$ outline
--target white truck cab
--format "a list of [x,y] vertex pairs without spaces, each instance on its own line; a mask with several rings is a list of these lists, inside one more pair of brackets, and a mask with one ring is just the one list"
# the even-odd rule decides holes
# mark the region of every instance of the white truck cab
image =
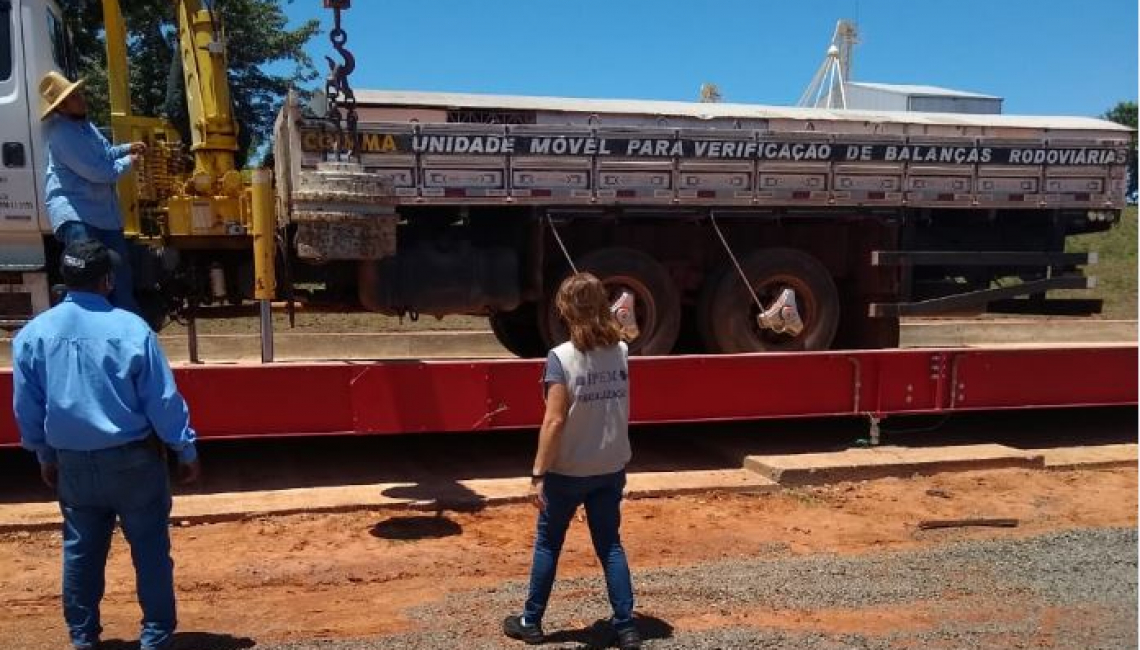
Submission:
[[45,250],[51,238],[51,229],[44,205],[43,189],[47,155],[39,117],[38,81],[49,71],[57,71],[72,79],[76,77],[76,66],[60,7],[52,0],[0,0],[0,326],[14,327],[48,307],[49,297]]

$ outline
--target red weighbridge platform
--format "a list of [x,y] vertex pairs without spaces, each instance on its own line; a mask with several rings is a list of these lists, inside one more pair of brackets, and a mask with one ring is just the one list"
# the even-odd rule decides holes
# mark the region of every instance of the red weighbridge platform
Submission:
[[[713,422],[805,417],[862,416],[879,419],[894,415],[1021,409],[1137,405],[1137,345],[1052,348],[963,348],[641,358],[631,360],[631,418],[635,424]],[[190,404],[192,422],[202,439],[296,436],[484,431],[539,427],[543,413],[540,360],[393,361],[183,366],[175,369],[178,384]],[[18,445],[19,436],[10,408],[0,414],[0,445]],[[0,390],[11,395],[11,372],[0,371]]]

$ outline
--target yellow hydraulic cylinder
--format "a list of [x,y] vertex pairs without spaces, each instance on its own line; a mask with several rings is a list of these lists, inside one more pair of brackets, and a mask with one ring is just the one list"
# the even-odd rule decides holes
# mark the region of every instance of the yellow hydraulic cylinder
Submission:
[[238,150],[238,126],[234,118],[228,78],[228,62],[225,46],[213,13],[204,7],[202,0],[179,0],[176,7],[179,36],[179,55],[182,59],[184,80],[187,96],[187,106],[191,121],[192,150],[195,160],[195,176],[201,175],[211,186],[226,173],[234,169],[235,161],[234,153]]
[[[129,117],[131,113],[128,69],[126,32],[123,18],[118,0],[102,0],[107,57],[108,91],[111,112],[113,116]],[[122,134],[129,136],[129,130]],[[117,131],[116,138],[120,135]]]
[[[108,85],[113,139],[118,143],[127,143],[132,141],[129,71],[127,57],[127,36],[119,0],[102,0],[104,19]],[[137,182],[135,173],[122,176],[117,184],[123,214],[124,230],[128,235],[137,235],[140,230],[140,218],[137,197]]]
[[274,242],[275,220],[272,190],[272,172],[267,169],[253,170],[251,177],[251,199],[255,284],[255,298],[259,301],[262,363],[272,362],[274,358],[273,331],[271,304],[276,288],[274,262],[275,247]]
[[275,231],[276,221],[274,213],[274,203],[272,189],[272,171],[267,169],[252,170],[251,178],[252,204],[252,226],[255,280],[255,300],[272,300],[276,293],[275,264]]

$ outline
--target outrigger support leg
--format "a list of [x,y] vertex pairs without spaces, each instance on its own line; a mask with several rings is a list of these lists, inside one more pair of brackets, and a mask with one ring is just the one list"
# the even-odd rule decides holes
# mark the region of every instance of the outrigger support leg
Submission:
[[880,445],[881,439],[880,440],[881,434],[880,426],[881,418],[874,415],[868,414],[869,433],[869,437],[868,439],[870,447],[876,447]]

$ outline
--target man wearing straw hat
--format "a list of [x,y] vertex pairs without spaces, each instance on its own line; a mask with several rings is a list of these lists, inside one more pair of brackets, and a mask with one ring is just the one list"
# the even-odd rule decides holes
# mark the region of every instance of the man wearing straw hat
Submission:
[[45,191],[47,210],[55,236],[65,246],[77,241],[89,239],[98,240],[117,253],[120,261],[116,266],[114,288],[109,300],[114,306],[140,313],[133,292],[133,280],[121,214],[116,192],[116,182],[147,149],[142,142],[112,146],[88,119],[86,101],[81,89],[83,80],[72,82],[54,70],[46,74],[40,82],[41,113],[48,150],[48,162]]

